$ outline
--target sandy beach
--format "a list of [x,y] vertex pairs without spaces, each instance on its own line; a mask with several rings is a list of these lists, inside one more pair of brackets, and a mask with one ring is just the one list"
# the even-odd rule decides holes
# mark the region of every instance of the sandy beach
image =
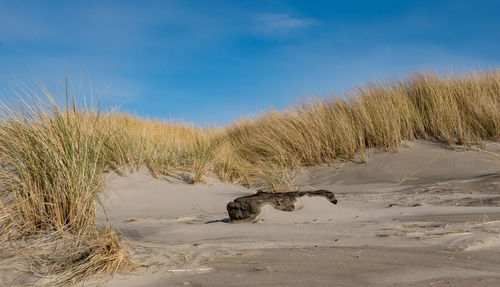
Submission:
[[306,1],[302,0],[238,1],[29,1],[0,0],[0,107],[0,287],[34,287],[293,286],[500,286],[500,24],[500,1]]
[[[155,179],[146,173],[134,173],[126,176],[108,175],[106,187],[101,196],[112,225],[123,238],[135,261],[144,265],[130,275],[118,275],[104,286],[331,286],[498,286],[500,282],[500,163],[485,152],[455,149],[427,141],[405,143],[397,153],[370,149],[367,164],[356,160],[306,168],[295,178],[300,190],[326,189],[332,191],[339,202],[335,205],[322,198],[303,197],[296,204],[297,210],[293,212],[279,211],[270,206],[264,206],[260,215],[252,222],[230,223],[225,205],[234,198],[255,193],[254,190],[208,178],[201,184],[191,185],[173,177]],[[486,144],[486,151],[499,152],[499,143],[491,142]]]

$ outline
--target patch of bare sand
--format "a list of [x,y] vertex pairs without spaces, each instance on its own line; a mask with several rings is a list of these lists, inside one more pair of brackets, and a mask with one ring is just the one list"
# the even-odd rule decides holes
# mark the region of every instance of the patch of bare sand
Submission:
[[[500,253],[498,246],[500,208],[496,198],[500,196],[500,164],[484,153],[476,151],[454,151],[437,144],[422,141],[411,143],[412,147],[400,149],[399,153],[371,151],[367,165],[353,161],[337,165],[308,168],[297,178],[297,184],[303,189],[327,189],[335,193],[339,203],[334,205],[320,198],[302,198],[297,211],[291,213],[276,210],[266,205],[255,222],[228,224],[225,206],[231,199],[255,192],[245,188],[212,180],[206,184],[190,185],[174,180],[156,180],[145,174],[110,178],[102,200],[108,208],[112,225],[126,238],[136,260],[146,264],[135,274],[115,278],[105,286],[427,286],[431,284],[435,286],[500,286]],[[490,143],[487,148],[500,150],[498,144]]]

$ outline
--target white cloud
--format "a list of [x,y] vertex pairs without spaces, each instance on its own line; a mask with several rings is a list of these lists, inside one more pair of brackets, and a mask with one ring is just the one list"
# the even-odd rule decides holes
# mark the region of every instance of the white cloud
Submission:
[[294,17],[288,14],[272,13],[259,13],[252,16],[251,19],[253,22],[253,30],[257,33],[261,35],[266,37],[285,36],[293,32],[305,29],[313,25],[317,24],[317,21],[309,18],[300,18]]

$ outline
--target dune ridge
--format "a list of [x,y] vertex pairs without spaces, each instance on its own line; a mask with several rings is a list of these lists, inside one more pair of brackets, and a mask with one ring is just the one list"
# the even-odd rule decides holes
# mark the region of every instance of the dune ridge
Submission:
[[[56,99],[44,88],[38,93],[22,85],[18,93],[26,95],[15,102],[2,102],[0,109],[0,226],[1,230],[0,245],[16,247],[0,254],[2,267],[20,257],[38,262],[36,271],[30,270],[34,284],[62,286],[79,282],[93,275],[130,271],[136,267],[109,223],[96,225],[96,213],[102,206],[98,196],[104,183],[104,175],[111,172],[124,173],[145,167],[155,177],[173,176],[191,184],[208,181],[211,175],[223,181],[254,188],[262,188],[276,192],[295,190],[300,186],[295,179],[303,167],[325,164],[339,164],[356,158],[366,164],[370,148],[382,148],[388,151],[400,149],[404,140],[429,139],[457,148],[484,150],[486,140],[498,141],[500,134],[500,73],[497,69],[444,76],[431,73],[412,74],[404,79],[381,84],[370,84],[354,89],[344,98],[315,99],[283,112],[271,111],[255,119],[243,119],[226,127],[202,128],[187,124],[174,124],[142,119],[112,111],[105,113],[91,107],[83,107],[68,93],[64,99]],[[47,257],[47,250],[39,246],[58,251]],[[12,244],[20,242],[33,242],[28,246]],[[498,153],[489,151],[494,159]],[[67,254],[64,260],[58,254]]]

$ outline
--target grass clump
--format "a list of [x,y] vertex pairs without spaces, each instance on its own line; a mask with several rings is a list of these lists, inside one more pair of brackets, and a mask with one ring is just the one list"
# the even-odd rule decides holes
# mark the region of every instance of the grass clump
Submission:
[[164,175],[172,175],[180,171],[192,173],[192,177],[188,180],[192,183],[200,182],[202,178],[209,170],[209,165],[212,161],[217,143],[215,139],[220,133],[219,129],[200,128],[192,125],[140,119],[127,114],[113,113],[106,118],[107,123],[114,132],[110,140],[106,142],[105,169],[119,172],[125,170],[137,170],[145,166],[154,177],[158,178]]
[[[47,276],[34,275],[26,282],[33,281],[40,285],[61,286],[77,282],[97,270],[105,270],[110,274],[122,269],[132,267],[131,261],[121,247],[117,238],[110,228],[96,228],[96,212],[97,194],[103,185],[102,176],[106,159],[106,149],[111,139],[109,127],[103,124],[104,116],[94,112],[78,110],[75,105],[60,108],[53,98],[48,97],[49,102],[41,103],[40,99],[34,98],[37,102],[29,103],[22,100],[18,106],[5,104],[1,107],[0,126],[0,158],[2,165],[0,172],[0,183],[2,190],[0,215],[1,229],[0,244],[2,248],[0,255],[3,263],[22,258],[45,267],[37,270],[47,269]],[[72,270],[71,275],[64,275],[68,270]]]

